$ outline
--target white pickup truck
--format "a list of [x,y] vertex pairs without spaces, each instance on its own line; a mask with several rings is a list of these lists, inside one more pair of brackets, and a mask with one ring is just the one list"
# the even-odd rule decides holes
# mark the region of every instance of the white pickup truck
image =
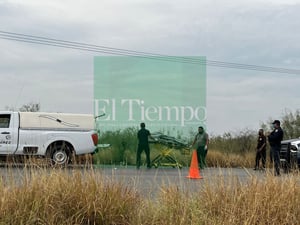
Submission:
[[41,156],[51,160],[49,161],[55,165],[64,165],[70,163],[74,156],[92,153],[96,150],[98,139],[98,135],[94,128],[95,121],[93,115],[85,114],[48,113],[38,112],[0,112],[0,157],[15,156]]

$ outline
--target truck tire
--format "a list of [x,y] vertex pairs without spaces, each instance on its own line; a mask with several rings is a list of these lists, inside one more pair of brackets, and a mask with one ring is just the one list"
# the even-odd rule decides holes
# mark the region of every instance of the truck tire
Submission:
[[70,161],[71,152],[72,152],[69,145],[65,142],[64,141],[59,143],[54,143],[50,148],[50,154],[51,164],[55,166],[66,166]]

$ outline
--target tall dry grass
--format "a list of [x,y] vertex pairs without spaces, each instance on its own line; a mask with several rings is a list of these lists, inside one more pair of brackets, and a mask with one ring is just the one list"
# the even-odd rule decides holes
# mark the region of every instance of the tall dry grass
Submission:
[[130,224],[130,220],[137,212],[137,206],[140,201],[137,194],[131,189],[120,185],[116,183],[105,182],[92,172],[83,174],[79,171],[57,170],[48,171],[43,169],[39,170],[34,169],[26,172],[22,180],[15,181],[13,175],[6,179],[1,178],[0,189],[1,196],[0,207],[0,224],[64,224],[68,225],[75,224]]
[[243,167],[250,168],[255,166],[255,152],[247,152],[243,154],[230,153],[226,153],[215,150],[214,151],[213,149],[208,151],[206,162],[207,160],[207,165],[210,167],[221,167],[226,168],[231,167],[229,168]]
[[182,225],[190,224],[217,225],[280,225],[284,224],[289,225],[295,225],[299,224],[300,218],[300,189],[298,181],[298,175],[282,178],[275,177],[268,173],[265,179],[261,180],[254,177],[247,183],[240,183],[234,176],[228,181],[223,178],[219,179],[213,184],[204,182],[203,187],[197,192],[191,195],[187,193],[183,193],[177,187],[169,187],[162,191],[159,198],[154,201],[149,201],[146,207],[147,215],[143,216],[135,224],[141,224],[169,225],[173,224]]
[[[242,167],[250,168],[255,166],[255,151],[251,152],[247,152],[243,154],[238,154],[233,152],[227,153],[222,152],[214,149],[209,149],[206,160],[208,167]],[[171,156],[182,165],[186,167],[190,165],[192,154],[192,149],[188,150],[188,149],[181,150],[158,146],[153,146],[151,149],[151,161],[157,156],[163,152],[161,151],[169,151]],[[97,156],[94,156],[94,164],[116,164],[116,162],[113,158],[113,149],[107,148],[98,153]],[[135,165],[136,157],[136,152],[133,153],[128,150],[124,151],[124,161],[120,163],[122,165]],[[141,156],[142,162],[146,163],[146,158],[144,152]]]
[[207,218],[204,224],[265,224],[299,224],[300,214],[300,194],[299,196],[300,190],[297,177],[293,176],[281,179],[268,174],[264,180],[258,180],[255,176],[246,184],[242,184],[233,178],[231,185],[222,180],[214,187],[212,189],[206,188],[198,199],[196,206],[205,210]]
[[47,224],[51,225],[58,224],[70,225],[78,224],[121,225],[125,224],[138,225],[203,225],[231,225],[235,224],[254,225],[280,225],[284,224],[293,225],[299,224],[300,218],[300,196],[299,177],[297,173],[280,177],[275,177],[268,173],[261,177],[252,177],[246,182],[241,182],[234,176],[218,177],[213,182],[204,179],[197,183],[198,187],[194,193],[183,191],[178,184],[170,185],[161,188],[156,198],[141,195],[134,186],[126,186],[111,179],[106,179],[92,170],[83,171],[73,170],[64,170],[26,169],[21,179],[15,175],[15,171],[8,171],[8,174],[0,179],[0,191],[1,195],[0,206],[0,224],[29,224]]

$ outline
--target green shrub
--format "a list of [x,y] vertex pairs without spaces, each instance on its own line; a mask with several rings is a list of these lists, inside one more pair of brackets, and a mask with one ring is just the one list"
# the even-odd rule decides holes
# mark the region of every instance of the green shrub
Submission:
[[129,127],[123,130],[111,131],[103,132],[105,133],[101,134],[99,140],[99,144],[110,144],[110,148],[102,148],[104,149],[99,148],[98,153],[94,155],[94,163],[109,164],[135,164],[135,157],[132,157],[135,155],[137,147],[137,134],[138,130],[135,128]]

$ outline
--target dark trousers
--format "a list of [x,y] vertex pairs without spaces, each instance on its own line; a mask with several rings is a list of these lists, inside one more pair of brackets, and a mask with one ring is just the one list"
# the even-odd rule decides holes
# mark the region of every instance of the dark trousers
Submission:
[[262,164],[263,168],[265,168],[266,160],[266,150],[260,150],[262,151],[257,151],[256,153],[255,164],[255,168],[257,168],[258,170],[259,166],[260,160],[262,160]]
[[276,175],[280,175],[280,151],[281,147],[279,146],[271,146],[271,156],[274,162],[275,174]]
[[270,152],[270,162],[273,163],[274,161],[273,156],[273,152],[271,147]]
[[207,152],[205,150],[205,146],[199,146],[197,149],[197,158],[199,167],[202,169],[205,167],[206,167],[206,160],[205,160]]
[[146,157],[147,168],[151,168],[150,155],[150,150],[149,145],[138,145],[137,153],[136,162],[136,166],[139,170],[141,163],[141,154],[144,150],[145,151]]

